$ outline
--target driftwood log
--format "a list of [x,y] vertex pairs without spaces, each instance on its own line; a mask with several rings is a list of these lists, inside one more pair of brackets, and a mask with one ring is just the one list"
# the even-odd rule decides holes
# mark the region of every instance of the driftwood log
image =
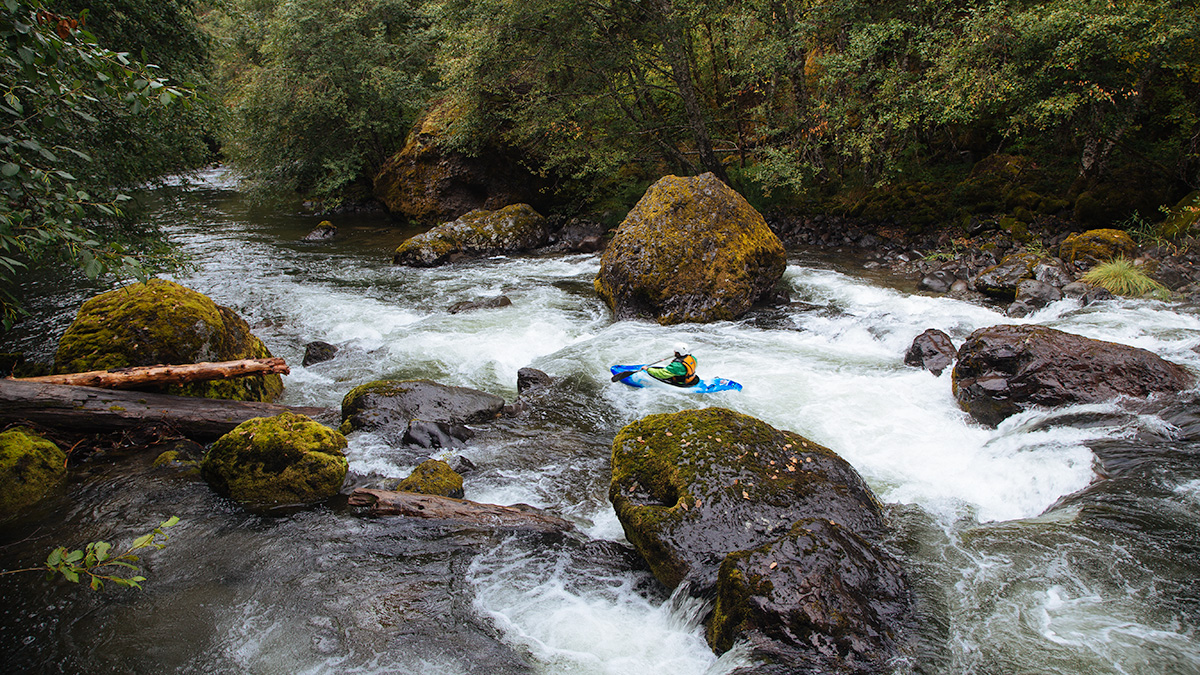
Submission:
[[330,409],[315,407],[294,407],[268,403],[199,398],[64,385],[0,378],[0,426],[25,422],[46,427],[86,433],[130,430],[156,424],[166,424],[182,435],[200,441],[216,439],[242,422],[255,417],[274,416],[286,411],[317,417],[335,414]]
[[504,506],[474,502],[466,500],[407,492],[398,492],[359,488],[350,495],[348,502],[350,506],[368,507],[371,515],[394,515],[455,521],[497,529],[524,530],[543,532],[561,532],[573,529],[573,525],[568,521],[527,505]]
[[25,382],[121,389],[177,384],[265,374],[289,374],[290,370],[283,358],[274,357],[259,359],[247,359],[219,362],[206,362],[176,365],[162,365],[120,368],[107,370],[23,378],[17,381]]

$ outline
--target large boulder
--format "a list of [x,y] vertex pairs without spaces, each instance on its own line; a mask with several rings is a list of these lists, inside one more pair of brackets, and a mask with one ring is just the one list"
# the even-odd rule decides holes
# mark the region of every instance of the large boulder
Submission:
[[1059,246],[1059,257],[1068,262],[1080,261],[1089,264],[1104,262],[1120,257],[1132,259],[1136,255],[1137,245],[1125,231],[1113,229],[1096,229],[1068,236]]
[[395,486],[394,490],[461,499],[464,495],[464,485],[462,476],[453,469],[447,462],[434,459],[430,459],[417,466],[409,476],[402,480]]
[[201,474],[216,492],[248,505],[259,507],[310,503],[338,494],[348,470],[348,463],[343,451],[348,445],[343,435],[302,415],[282,412],[279,416],[254,418],[244,422],[215,442],[200,464]]
[[957,352],[949,335],[942,331],[930,328],[916,337],[905,354],[904,363],[907,365],[928,370],[936,376],[940,376],[943,370],[954,362]]
[[434,105],[411,131],[403,148],[386,162],[374,178],[374,194],[391,213],[424,223],[446,222],[475,209],[495,209],[508,204],[535,201],[544,182],[525,169],[517,156],[493,149],[471,156],[441,147],[439,141],[458,119],[457,111],[451,104]]
[[20,509],[38,500],[63,479],[66,473],[66,454],[53,443],[30,430],[22,428],[12,428],[0,433],[0,521],[12,516]]
[[474,258],[498,254],[526,252],[540,246],[546,242],[550,232],[547,220],[526,204],[514,204],[494,211],[474,210],[451,222],[445,223],[406,240],[395,250],[394,263],[418,267],[431,267],[461,258]]
[[684,583],[691,594],[716,597],[716,607],[708,626],[708,639],[717,651],[727,650],[736,639],[753,637],[756,645],[778,643],[780,652],[792,652],[794,672],[819,672],[853,665],[853,672],[881,671],[900,647],[900,632],[910,616],[910,592],[899,565],[880,543],[886,531],[880,505],[858,473],[834,452],[794,433],[778,430],[756,419],[724,409],[710,408],[647,417],[623,428],[614,439],[610,497],[627,538],[644,557],[657,578],[671,590]]
[[356,430],[377,430],[401,440],[413,419],[452,425],[488,421],[499,416],[505,404],[504,398],[470,388],[445,385],[428,380],[379,380],[359,386],[347,393],[342,402],[343,433]]
[[1021,252],[1004,257],[997,265],[986,268],[975,277],[973,283],[976,290],[989,296],[1008,301],[1014,301],[1019,284],[1023,281],[1034,278],[1034,271],[1041,259],[1038,255],[1028,252]]
[[[269,350],[250,330],[248,324],[231,309],[218,305],[206,296],[170,281],[153,279],[145,283],[135,283],[97,296],[85,302],[61,339],[55,357],[55,371],[59,374],[126,367],[180,364],[271,357]],[[271,401],[282,391],[283,385],[280,375],[255,375],[245,377],[160,387],[154,391],[179,395],[251,401]]]
[[1182,391],[1191,386],[1195,378],[1189,371],[1144,349],[1102,341],[1035,325],[1001,325],[974,331],[960,347],[952,378],[953,393],[961,407],[983,424],[994,425],[1011,415],[1030,407],[1106,401],[1121,396],[1145,397],[1152,394]]
[[786,257],[783,245],[753,206],[710,172],[694,178],[664,177],[651,186],[625,219],[602,255],[600,272],[593,283],[597,292],[620,318],[652,317],[664,325],[736,319],[750,309],[760,298],[771,292],[786,268]]

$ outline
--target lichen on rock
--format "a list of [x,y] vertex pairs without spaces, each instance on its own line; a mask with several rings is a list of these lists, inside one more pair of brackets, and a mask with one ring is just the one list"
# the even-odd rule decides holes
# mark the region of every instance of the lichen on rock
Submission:
[[498,254],[524,252],[537,248],[546,242],[550,232],[547,220],[527,204],[514,204],[492,211],[478,209],[406,240],[396,249],[393,260],[397,264],[419,267],[430,267],[443,264],[457,257],[479,257]]
[[343,484],[349,465],[343,452],[348,443],[341,434],[302,415],[286,412],[274,417],[263,417],[247,420],[216,441],[200,463],[202,476],[216,492],[251,506],[272,506],[311,503],[337,494]]
[[0,433],[0,520],[9,518],[22,508],[39,500],[66,475],[66,454],[54,444],[31,430],[17,427]]
[[1068,262],[1080,261],[1092,264],[1108,261],[1118,257],[1131,258],[1136,257],[1137,245],[1125,231],[1113,229],[1096,229],[1068,236],[1059,246],[1059,257]]
[[[206,296],[170,281],[153,279],[145,283],[135,283],[94,297],[85,302],[61,339],[55,357],[55,372],[67,373],[137,366],[168,365],[271,357],[269,350],[250,330],[246,322],[229,308],[218,305]],[[161,387],[154,391],[179,395],[252,401],[270,401],[281,393],[283,386],[280,375],[255,375],[244,377]]]
[[787,267],[784,246],[753,207],[745,199],[710,173],[691,178],[668,176],[653,184],[624,220],[602,256],[601,269],[593,284],[598,294],[620,318],[651,317],[665,325],[687,322],[706,322],[735,319],[747,312],[758,300],[773,289]]
[[417,466],[409,476],[402,480],[395,486],[394,490],[461,499],[464,495],[463,477],[453,470],[446,461],[430,459]]

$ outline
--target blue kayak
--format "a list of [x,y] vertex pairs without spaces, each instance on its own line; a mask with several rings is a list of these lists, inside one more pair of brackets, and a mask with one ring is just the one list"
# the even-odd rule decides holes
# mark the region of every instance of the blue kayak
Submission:
[[644,365],[613,365],[610,369],[614,376],[623,373],[630,372],[631,374],[619,380],[625,384],[637,388],[656,387],[688,393],[710,393],[722,391],[740,391],[743,387],[739,383],[723,378],[702,379],[695,384],[688,386],[678,386],[664,382],[653,377],[643,370]]

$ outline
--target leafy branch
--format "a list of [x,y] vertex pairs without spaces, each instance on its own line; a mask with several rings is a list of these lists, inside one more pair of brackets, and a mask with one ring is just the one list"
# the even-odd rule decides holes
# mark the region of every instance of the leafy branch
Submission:
[[[60,575],[71,583],[77,583],[86,578],[92,590],[102,590],[106,581],[120,586],[140,588],[146,577],[136,574],[140,570],[136,564],[140,559],[136,552],[148,548],[161,549],[165,547],[165,542],[169,537],[164,530],[178,523],[180,518],[172,516],[150,532],[135,539],[127,549],[118,555],[112,555],[112,544],[102,541],[88,543],[85,548],[68,551],[66,547],[57,547],[50,553],[42,566],[0,572],[0,576],[35,571],[46,571],[48,580]],[[133,570],[134,574],[130,576],[117,575],[121,568]]]

